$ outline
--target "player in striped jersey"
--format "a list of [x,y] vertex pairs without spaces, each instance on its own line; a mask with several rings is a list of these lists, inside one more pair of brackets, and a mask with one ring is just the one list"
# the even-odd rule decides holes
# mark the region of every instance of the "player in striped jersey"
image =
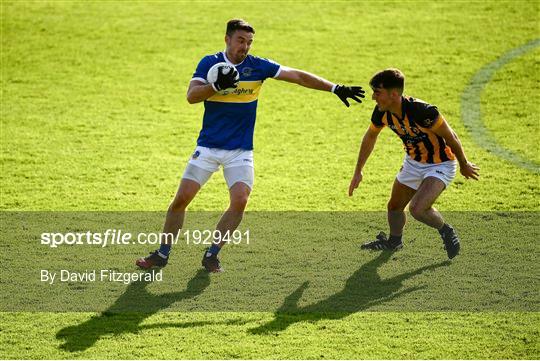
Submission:
[[363,138],[354,174],[349,189],[350,197],[363,179],[362,170],[373,149],[380,131],[386,126],[399,136],[403,142],[406,154],[403,165],[396,178],[388,205],[388,220],[390,231],[389,238],[382,232],[377,236],[377,240],[362,245],[363,249],[386,250],[396,250],[402,248],[402,234],[406,221],[405,208],[409,203],[409,211],[414,218],[438,230],[442,238],[448,256],[451,260],[459,253],[460,245],[456,232],[451,226],[445,223],[443,217],[432,205],[450,183],[455,176],[458,162],[462,176],[477,180],[479,168],[474,164],[468,161],[458,137],[436,107],[417,99],[403,95],[404,83],[404,74],[397,69],[386,69],[374,75],[370,82],[373,93],[372,99],[377,103],[372,115],[371,123]]

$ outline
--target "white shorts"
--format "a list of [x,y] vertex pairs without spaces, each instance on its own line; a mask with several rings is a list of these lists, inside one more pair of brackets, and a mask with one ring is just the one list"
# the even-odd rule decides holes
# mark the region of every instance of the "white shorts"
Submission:
[[457,162],[454,160],[435,164],[421,163],[414,160],[408,155],[406,155],[402,167],[397,175],[397,181],[415,190],[417,190],[424,179],[428,177],[434,177],[439,179],[447,186],[449,185],[456,175],[457,167]]
[[254,181],[253,151],[240,149],[230,150],[197,146],[189,161],[182,177],[187,179],[194,180],[202,186],[207,182],[211,175],[215,172],[222,166],[224,171],[224,177],[230,189],[235,183],[240,182],[244,183],[252,189]]

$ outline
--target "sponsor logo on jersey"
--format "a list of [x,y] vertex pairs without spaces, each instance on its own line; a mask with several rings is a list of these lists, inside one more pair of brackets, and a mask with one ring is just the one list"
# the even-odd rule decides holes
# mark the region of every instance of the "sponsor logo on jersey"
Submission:
[[254,89],[238,88],[237,88],[231,93],[237,95],[241,95],[250,94],[248,95],[254,94]]

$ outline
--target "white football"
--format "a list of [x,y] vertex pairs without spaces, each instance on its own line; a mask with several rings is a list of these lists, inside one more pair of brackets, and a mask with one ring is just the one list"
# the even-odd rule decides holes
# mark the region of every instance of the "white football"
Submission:
[[[223,74],[227,74],[230,72],[235,70],[235,67],[231,64],[225,62],[221,62],[212,66],[209,70],[207,74],[207,80],[209,83],[213,83],[217,80],[219,68],[223,67],[221,71],[222,71]],[[220,94],[225,95],[233,91],[234,91],[235,88],[228,88],[217,92]],[[239,76],[237,73],[235,80],[237,81],[239,80]]]

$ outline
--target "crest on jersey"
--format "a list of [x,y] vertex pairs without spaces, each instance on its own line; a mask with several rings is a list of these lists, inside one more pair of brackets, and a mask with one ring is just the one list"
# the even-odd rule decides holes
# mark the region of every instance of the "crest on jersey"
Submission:
[[197,159],[199,157],[200,153],[201,152],[197,150],[197,151],[194,152],[192,156],[192,159]]
[[243,77],[248,77],[252,75],[253,71],[253,69],[249,67],[245,67],[243,68],[241,73]]
[[427,119],[425,119],[424,123],[428,128],[431,124],[432,126],[433,120],[429,119],[428,117]]

